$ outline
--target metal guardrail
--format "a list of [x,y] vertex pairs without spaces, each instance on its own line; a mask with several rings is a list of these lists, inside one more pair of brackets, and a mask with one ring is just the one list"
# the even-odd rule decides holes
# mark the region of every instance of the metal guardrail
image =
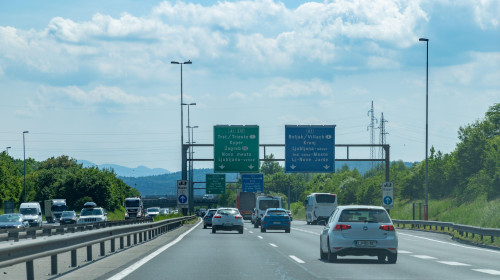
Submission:
[[195,215],[186,217],[164,220],[152,223],[146,223],[136,224],[90,231],[83,234],[77,233],[71,235],[62,240],[58,238],[50,238],[11,243],[0,244],[0,268],[22,263],[26,263],[26,274],[28,280],[34,280],[34,260],[45,257],[51,256],[51,275],[58,275],[58,254],[71,252],[71,267],[77,267],[77,250],[86,247],[87,253],[87,261],[92,261],[92,245],[100,244],[100,256],[105,256],[105,241],[111,241],[111,253],[116,252],[116,240],[119,239],[119,249],[125,249],[125,237],[127,247],[150,240],[156,237],[182,225],[184,221],[190,220],[197,217]]
[[448,231],[449,230],[456,231],[462,236],[468,237],[469,233],[471,234],[473,239],[477,235],[479,235],[482,241],[484,236],[490,236],[492,244],[495,237],[500,237],[500,229],[494,228],[485,228],[466,225],[457,224],[448,222],[430,221],[416,220],[398,220],[392,219],[393,223],[399,227],[400,224],[405,225],[411,225],[411,228],[419,228],[423,227],[424,231],[428,226],[431,231],[433,226],[437,230],[439,226],[441,230],[445,230],[446,227]]
[[127,225],[136,224],[148,223],[152,222],[152,219],[128,219],[130,220],[110,221],[93,223],[77,224],[73,224],[54,226],[50,226],[46,225],[42,228],[36,227],[32,227],[21,229],[4,229],[0,230],[0,241],[11,241],[9,240],[19,241],[19,239],[36,239],[37,237],[46,236],[83,231],[98,229],[110,227]]

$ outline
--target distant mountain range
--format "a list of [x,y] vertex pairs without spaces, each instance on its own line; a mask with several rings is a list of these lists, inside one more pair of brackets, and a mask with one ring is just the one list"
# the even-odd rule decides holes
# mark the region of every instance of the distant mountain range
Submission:
[[[181,180],[181,172],[175,172],[173,173],[141,177],[131,176],[119,176],[124,182],[130,186],[138,189],[143,196],[163,197],[161,196],[171,197],[175,197],[177,190],[177,180]],[[213,169],[195,169],[193,173],[193,180],[195,183],[194,187],[195,196],[202,196],[205,192],[205,183],[196,183],[199,182],[205,182],[206,174],[209,173],[213,173]],[[336,161],[336,169],[341,169],[345,163],[351,170],[355,168],[362,174],[363,174],[372,168],[371,162],[346,162]],[[238,174],[234,173],[226,173],[226,182],[236,182]],[[404,162],[407,167],[411,167],[414,163]]]
[[138,177],[153,176],[172,173],[165,169],[160,168],[156,168],[152,169],[144,166],[139,166],[135,168],[124,167],[124,166],[113,164],[104,164],[98,165],[88,161],[84,160],[77,160],[77,163],[82,164],[83,168],[96,166],[100,169],[111,169],[120,177]]

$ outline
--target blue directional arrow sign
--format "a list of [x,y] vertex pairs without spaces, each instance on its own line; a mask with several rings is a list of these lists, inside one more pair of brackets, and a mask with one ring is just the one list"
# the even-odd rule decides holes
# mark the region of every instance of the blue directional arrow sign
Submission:
[[392,203],[392,197],[388,196],[387,195],[384,199],[385,204],[387,205],[391,205]]
[[285,125],[285,172],[292,172],[325,173],[330,173],[335,172],[335,125]]
[[178,199],[179,203],[184,204],[186,203],[188,199],[186,195],[182,194],[180,195],[179,195]]
[[260,174],[243,174],[241,175],[242,181],[242,191],[245,192],[255,192],[253,193],[259,192],[263,193],[264,191],[264,177],[262,173],[258,173]]

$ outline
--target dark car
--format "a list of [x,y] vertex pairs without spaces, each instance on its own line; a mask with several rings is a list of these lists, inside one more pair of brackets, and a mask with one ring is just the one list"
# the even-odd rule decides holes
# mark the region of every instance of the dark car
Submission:
[[78,218],[75,211],[63,211],[59,222],[60,222],[61,225],[66,224],[76,224],[78,219]]
[[290,233],[291,224],[290,223],[290,218],[285,209],[279,208],[268,208],[262,220],[261,227],[261,232],[265,232],[270,229],[275,230],[275,229],[280,230],[285,230],[286,233]]
[[213,216],[217,211],[217,209],[208,209],[208,210],[204,217],[203,216],[204,229],[206,229],[208,225],[209,226],[211,227],[212,225],[212,220]]
[[23,214],[16,214],[12,213],[14,214],[6,214],[0,215],[0,229],[18,228],[20,229],[29,227],[29,223],[26,219],[25,221]]

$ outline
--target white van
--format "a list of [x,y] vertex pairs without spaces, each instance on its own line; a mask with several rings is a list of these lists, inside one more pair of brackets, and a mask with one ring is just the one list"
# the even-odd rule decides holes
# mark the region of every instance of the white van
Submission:
[[23,215],[25,218],[25,220],[29,222],[30,226],[31,227],[35,226],[38,227],[42,227],[42,212],[40,204],[37,202],[28,202],[24,203],[21,203],[19,210],[19,213]]
[[258,228],[265,213],[268,208],[282,208],[281,197],[279,196],[258,196],[256,199],[256,207],[253,214],[252,213],[254,220],[254,228]]
[[322,220],[326,222],[337,207],[337,197],[335,194],[327,193],[312,193],[305,199],[304,203],[306,210],[306,220],[307,224],[315,224]]

